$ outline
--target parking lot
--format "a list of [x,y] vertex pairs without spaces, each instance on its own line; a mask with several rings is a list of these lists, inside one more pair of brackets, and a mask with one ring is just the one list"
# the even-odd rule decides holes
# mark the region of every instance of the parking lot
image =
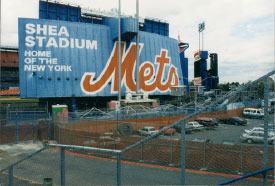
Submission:
[[[251,129],[254,127],[260,127],[262,123],[263,125],[265,120],[261,119],[247,119],[247,125],[243,126],[239,125],[238,126],[226,124],[219,123],[219,126],[213,130],[209,130],[203,129],[205,130],[193,132],[189,134],[186,134],[186,140],[189,141],[203,140],[207,140],[209,139],[211,143],[221,144],[224,143],[237,144],[241,144],[240,136],[245,129]],[[270,115],[269,116],[269,124],[274,124],[274,114]],[[181,134],[177,133],[172,137],[180,138]],[[168,136],[161,136],[158,138],[168,138]]]

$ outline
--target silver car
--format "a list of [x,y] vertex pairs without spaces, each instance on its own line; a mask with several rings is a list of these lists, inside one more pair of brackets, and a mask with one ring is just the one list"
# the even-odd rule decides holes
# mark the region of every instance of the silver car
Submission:
[[[255,127],[251,129],[246,129],[245,128],[244,133],[259,132],[264,132],[264,128],[262,127]],[[274,135],[274,129],[268,129],[268,133],[272,135]]]
[[[245,133],[241,134],[240,138],[241,140],[250,144],[254,142],[255,143],[263,143],[264,141],[264,132],[260,131],[253,131],[249,133]],[[274,146],[274,134],[270,133],[268,133],[268,142],[269,144],[273,144]]]
[[159,131],[154,128],[156,127],[145,127],[143,128],[138,130],[137,133],[141,135],[147,136],[152,135],[158,132]]
[[189,122],[185,125],[188,126],[189,126],[195,131],[201,131],[204,127],[204,126],[195,121],[191,121],[193,122]]

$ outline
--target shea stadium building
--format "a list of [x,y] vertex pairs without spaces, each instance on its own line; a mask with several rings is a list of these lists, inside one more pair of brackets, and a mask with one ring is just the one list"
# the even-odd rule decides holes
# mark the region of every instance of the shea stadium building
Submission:
[[[137,19],[130,16],[121,16],[120,22],[121,40],[121,70],[118,66],[119,52],[118,16],[117,12],[102,12],[84,9],[78,6],[51,1],[41,1],[39,3],[39,19],[19,18],[18,22],[19,48],[19,67],[15,61],[15,75],[19,73],[20,98],[37,98],[41,101],[47,101],[49,105],[56,104],[68,104],[69,109],[94,106],[105,107],[108,101],[117,99],[119,92],[119,69],[121,73],[121,97],[125,96],[126,92],[136,93],[136,83],[139,82],[139,93],[148,95],[153,98],[157,98],[161,102],[171,96],[171,87],[188,87],[188,60],[185,56],[185,51],[189,45],[169,37],[169,24],[162,20],[142,18]],[[209,54],[205,51],[199,53],[196,63],[195,70],[196,78],[201,77],[203,86],[208,90],[217,87],[218,72],[208,73],[206,69],[206,60]],[[139,43],[139,52],[138,69],[136,66],[137,43]],[[139,72],[137,80],[136,68]],[[201,59],[199,55],[203,54]],[[3,70],[3,61],[1,65]],[[11,85],[17,87],[19,85]]]

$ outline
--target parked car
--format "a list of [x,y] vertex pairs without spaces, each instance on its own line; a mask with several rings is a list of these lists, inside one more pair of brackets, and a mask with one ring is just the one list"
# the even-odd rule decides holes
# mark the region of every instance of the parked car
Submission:
[[199,118],[198,118],[194,121],[196,121],[200,124],[206,127],[206,129],[213,129],[218,126],[218,122],[215,118],[201,117]]
[[152,135],[158,132],[155,127],[151,127],[147,126],[149,127],[145,127],[141,129],[137,130],[137,132],[140,136],[141,135],[147,136]]
[[[246,133],[241,134],[240,138],[241,140],[250,144],[254,142],[255,143],[263,143],[264,141],[264,133],[261,131],[252,131],[254,132]],[[274,134],[268,133],[268,142],[269,144],[273,144],[274,146]]]
[[[193,128],[191,126],[187,125],[185,127],[185,133],[188,134],[192,133],[193,132]],[[176,131],[176,132],[181,133],[181,125],[178,125],[174,127]]]
[[[170,134],[174,135],[176,133],[176,129],[172,128],[170,128],[164,131],[165,136],[166,135],[172,135]],[[166,128],[168,127],[161,126],[159,127],[157,127],[156,130],[160,131],[161,130],[165,128]]]
[[262,109],[250,108],[245,108],[243,111],[243,116],[248,118],[252,118],[261,119],[264,117],[264,113]]
[[189,126],[195,131],[200,131],[204,128],[203,125],[202,125],[195,121],[191,121],[193,122],[189,122],[185,125],[188,126]]
[[[255,127],[251,129],[246,129],[245,128],[244,133],[259,132],[264,132],[264,128],[262,127]],[[270,133],[274,135],[274,129],[268,129],[268,133]]]
[[239,117],[230,117],[228,118],[219,120],[222,122],[220,123],[235,125],[245,125],[247,124],[247,120]]

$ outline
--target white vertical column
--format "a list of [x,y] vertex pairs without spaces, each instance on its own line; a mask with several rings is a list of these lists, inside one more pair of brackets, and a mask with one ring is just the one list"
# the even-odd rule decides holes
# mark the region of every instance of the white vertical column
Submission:
[[139,0],[136,0],[136,11],[137,27],[138,29],[136,35],[136,94],[140,93],[139,92]]
[[118,0],[119,5],[118,14],[118,101],[122,100],[121,99],[121,0]]

